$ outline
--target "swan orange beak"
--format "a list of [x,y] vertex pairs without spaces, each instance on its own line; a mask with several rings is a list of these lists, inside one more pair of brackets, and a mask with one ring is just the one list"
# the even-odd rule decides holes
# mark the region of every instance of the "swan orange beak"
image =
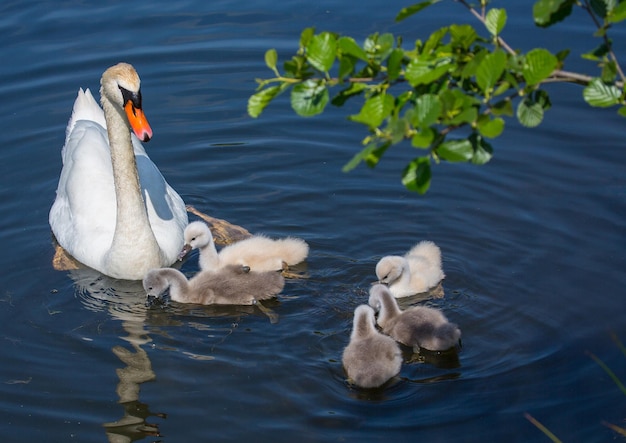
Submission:
[[135,106],[132,100],[127,100],[124,109],[134,133],[142,142],[148,142],[152,138],[153,132],[141,108]]

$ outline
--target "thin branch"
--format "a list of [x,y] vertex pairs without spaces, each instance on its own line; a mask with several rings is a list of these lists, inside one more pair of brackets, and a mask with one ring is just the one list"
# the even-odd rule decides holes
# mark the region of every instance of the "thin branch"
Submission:
[[[612,48],[612,43],[607,34],[606,30],[602,33],[602,37],[606,46],[608,49],[610,58],[615,64],[619,75],[622,80],[622,82],[626,82],[626,77],[624,73],[621,68],[620,64],[617,59],[616,55]],[[603,29],[604,27],[598,20],[597,16],[593,12],[590,5],[588,0],[586,0],[581,7],[587,12],[598,29],[599,30]]]
[[[482,14],[476,10],[464,0],[456,0],[467,8],[471,13],[473,15],[484,25],[486,24],[485,13],[484,7]],[[505,49],[509,53],[512,55],[516,55],[516,53],[506,42],[506,41],[499,36],[496,36],[496,38],[498,45]]]

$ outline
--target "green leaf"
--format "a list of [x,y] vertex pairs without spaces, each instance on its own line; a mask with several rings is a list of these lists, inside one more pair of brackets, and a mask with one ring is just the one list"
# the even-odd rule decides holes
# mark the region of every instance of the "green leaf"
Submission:
[[403,20],[414,14],[419,12],[427,7],[431,5],[439,2],[441,0],[429,0],[406,7],[400,10],[395,20],[398,22]]
[[394,106],[394,97],[388,94],[380,94],[370,98],[366,101],[358,114],[349,117],[350,120],[368,125],[372,129],[376,128],[381,125],[385,118],[389,116]]
[[337,42],[335,36],[328,32],[323,32],[312,37],[306,48],[308,60],[313,67],[323,72],[328,72],[333,64],[336,56]]
[[332,99],[331,103],[335,106],[341,106],[351,97],[359,94],[363,92],[368,87],[363,83],[351,83],[348,87],[341,91]]
[[582,54],[581,57],[588,60],[596,61],[600,60],[606,56],[610,50],[609,46],[604,42],[595,49],[587,53]]
[[404,118],[400,118],[393,114],[389,118],[387,125],[384,130],[385,134],[389,136],[392,145],[399,143],[404,140],[409,130],[409,125],[408,121]]
[[296,84],[293,88],[291,94],[291,106],[298,115],[305,117],[317,115],[323,111],[329,99],[328,91],[325,82],[321,80],[309,79],[301,83]]
[[371,154],[378,146],[376,142],[371,142],[373,143],[368,144],[365,148],[355,155],[353,157],[348,163],[343,166],[342,172],[349,172],[355,168]]
[[626,117],[626,106],[622,106],[622,107],[618,109],[618,114],[623,117]]
[[494,36],[498,36],[506,24],[507,18],[507,14],[505,9],[500,9],[494,8],[490,9],[486,16],[485,25],[488,31]]
[[285,75],[289,77],[302,79],[306,76],[309,71],[307,68],[308,66],[304,57],[300,55],[294,55],[291,60],[284,61],[283,67],[285,71]]
[[[597,15],[603,19],[607,16],[608,9],[614,7],[614,0],[590,0],[590,5],[593,12]],[[611,3],[611,5],[608,4]]]
[[461,140],[450,140],[443,143],[437,148],[437,153],[441,158],[451,162],[465,162],[471,160],[474,154],[474,150],[471,142],[466,139]]
[[421,54],[426,55],[430,55],[430,53],[434,51],[439,45],[441,41],[449,31],[449,27],[443,27],[433,32],[425,43],[421,51]]
[[607,19],[609,23],[617,23],[622,21],[626,19],[626,2],[621,2],[614,8],[609,12]]
[[476,80],[480,88],[486,95],[490,95],[489,93],[496,84],[500,77],[501,77],[507,62],[507,55],[501,50],[497,49],[492,53],[485,56],[479,65],[476,72]]
[[412,122],[415,127],[425,128],[437,122],[438,118],[439,118],[443,108],[441,101],[437,95],[431,94],[423,94],[416,98]]
[[615,86],[606,84],[599,78],[594,78],[583,91],[583,97],[588,104],[595,107],[608,107],[620,103],[621,97],[621,90]]
[[347,55],[343,55],[340,59],[339,65],[338,76],[341,81],[348,77],[352,76],[355,70],[356,64],[356,60],[353,56]]
[[272,99],[273,99],[284,89],[280,86],[272,86],[258,92],[254,94],[248,99],[247,110],[248,114],[253,118],[257,118],[262,112]]
[[449,28],[451,39],[451,44],[456,47],[460,47],[464,49],[468,49],[477,39],[478,35],[475,29],[470,25],[451,25]]
[[557,66],[558,62],[557,58],[547,50],[538,48],[530,51],[526,54],[525,61],[522,72],[525,80],[530,85],[536,85],[551,75]]
[[391,53],[387,61],[387,73],[390,81],[395,81],[400,75],[402,68],[402,61],[404,57],[404,50],[396,48]]
[[280,75],[279,74],[276,67],[278,58],[276,49],[271,49],[267,50],[265,54],[265,62],[268,68],[272,70],[278,76]]
[[411,142],[412,146],[418,148],[426,148],[430,147],[436,136],[435,131],[431,128],[427,127],[422,129],[412,137]]
[[505,124],[504,120],[499,117],[492,119],[485,115],[478,119],[477,128],[481,135],[488,138],[495,138],[499,136],[502,132],[504,128]]
[[511,99],[505,99],[496,103],[491,107],[491,111],[494,116],[505,115],[510,117],[514,115],[512,103]]
[[548,27],[563,20],[571,14],[572,8],[576,1],[577,0],[537,0],[533,7],[533,16],[536,24],[541,27]]
[[530,127],[534,127],[538,126],[541,122],[544,114],[544,110],[541,104],[535,101],[528,97],[524,98],[526,99],[520,101],[517,110],[517,117],[519,121],[523,126]]
[[367,62],[368,58],[366,52],[358,45],[354,39],[350,37],[342,36],[337,41],[337,46],[343,54],[348,54],[359,59]]
[[479,135],[474,133],[468,138],[471,142],[474,149],[474,153],[470,162],[477,165],[483,165],[490,161],[493,155],[493,150],[492,146],[488,143]]
[[612,83],[617,75],[617,64],[613,61],[603,63],[602,67],[601,78],[604,83]]
[[468,123],[470,124],[474,122],[477,118],[478,112],[476,108],[472,106],[461,110],[461,112],[450,119],[446,122],[451,125],[460,125],[464,123]]
[[378,145],[366,156],[365,156],[364,160],[368,166],[368,167],[373,168],[377,165],[385,152],[391,146],[391,142],[387,142]]
[[404,170],[402,176],[402,182],[407,189],[424,195],[429,189],[431,182],[431,176],[430,157],[419,157],[410,162]]
[[448,72],[453,67],[449,58],[443,58],[445,59],[433,60],[412,59],[405,69],[405,77],[413,87],[423,84],[427,84],[437,80]]
[[304,49],[305,48],[307,47],[311,39],[314,35],[315,31],[315,27],[308,27],[310,28],[306,28],[301,32],[300,41],[300,47]]

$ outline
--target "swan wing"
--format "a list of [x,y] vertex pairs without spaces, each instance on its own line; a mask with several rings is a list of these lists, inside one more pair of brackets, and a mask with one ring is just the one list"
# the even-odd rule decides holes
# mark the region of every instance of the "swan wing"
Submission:
[[110,247],[115,227],[115,211],[116,205],[110,153],[106,131],[99,123],[92,120],[70,121],[72,129],[68,131],[67,140],[62,150],[63,166],[60,176],[55,200],[50,212],[49,219],[52,230],[60,245],[79,261],[98,270],[102,257]]
[[180,196],[167,182],[155,164],[151,161],[141,143],[133,133],[132,139],[142,193],[146,204],[149,220],[156,239],[169,264],[173,263],[177,260],[184,243],[184,230],[188,223],[188,217],[184,202]]

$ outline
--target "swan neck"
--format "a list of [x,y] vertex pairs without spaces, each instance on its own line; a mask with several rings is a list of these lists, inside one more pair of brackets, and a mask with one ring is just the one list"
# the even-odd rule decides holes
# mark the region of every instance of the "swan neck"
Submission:
[[170,298],[175,301],[180,302],[185,302],[186,296],[190,290],[190,286],[189,282],[185,276],[179,271],[174,269],[168,269],[166,268],[161,270],[165,275],[169,283],[170,287]]
[[379,323],[383,324],[391,319],[396,317],[402,313],[394,297],[389,292],[385,291],[386,292],[381,292],[379,296],[380,300]]
[[137,251],[137,245],[146,245],[146,249],[139,253],[148,260],[153,259],[154,263],[146,266],[159,267],[160,260],[155,261],[154,257],[161,257],[161,252],[150,225],[144,200],[142,196],[136,161],[131,139],[130,127],[125,116],[119,106],[114,105],[107,96],[106,91],[101,89],[101,99],[106,121],[111,155],[116,201],[116,222],[113,240],[108,259],[113,266],[125,267],[127,262],[136,262],[137,257],[133,257],[133,251]]
[[219,268],[219,257],[213,238],[211,237],[210,241],[204,246],[200,250],[200,269],[205,270],[215,269]]
[[352,335],[352,339],[362,339],[368,337],[374,332],[373,316],[369,316],[367,312],[359,312],[356,317],[354,324]]

